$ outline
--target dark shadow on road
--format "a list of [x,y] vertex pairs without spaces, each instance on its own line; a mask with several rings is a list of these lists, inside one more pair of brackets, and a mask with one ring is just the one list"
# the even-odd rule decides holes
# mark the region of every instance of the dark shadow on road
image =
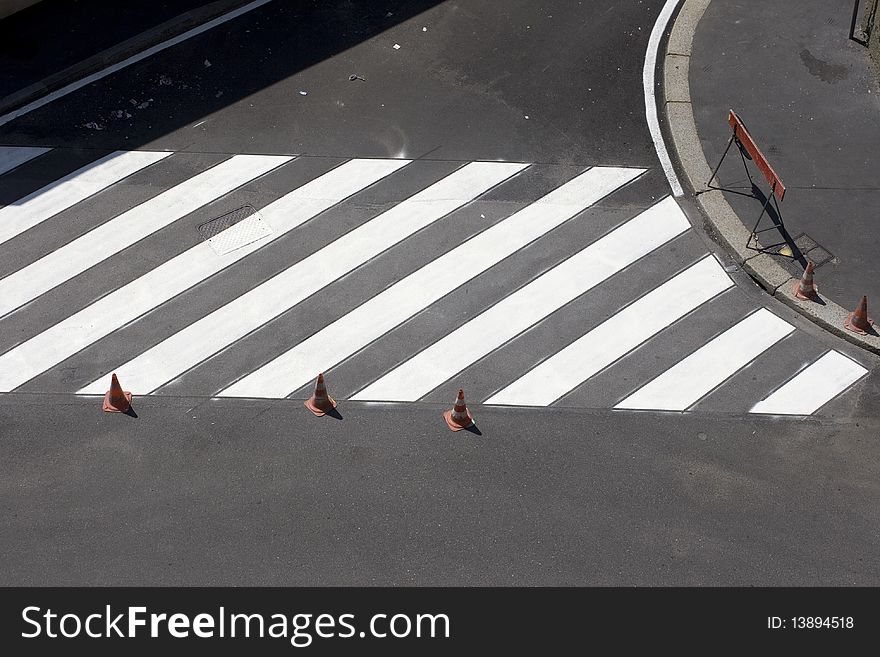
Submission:
[[[131,66],[0,127],[0,142],[15,143],[4,136],[12,131],[29,138],[30,145],[57,143],[63,135],[68,141],[78,133],[89,148],[101,148],[101,144],[134,149],[218,111],[359,44],[445,1],[441,0],[275,0]],[[21,80],[17,82],[5,71],[4,87],[25,86],[35,74],[30,68],[21,70]],[[198,40],[200,51],[211,52],[207,59],[194,61],[190,51]],[[365,76],[354,62],[344,77],[348,84],[350,75]],[[150,88],[144,97],[127,98],[135,88]],[[101,130],[82,127],[91,121],[99,125]],[[354,79],[351,84],[370,84],[370,80]],[[40,73],[46,77],[58,71],[46,70]],[[43,61],[31,53],[34,62]],[[181,9],[190,8],[191,1]]]
[[[773,225],[771,228],[760,229],[760,225],[757,230],[758,234],[764,231],[768,231],[775,228],[783,240],[784,244],[790,248],[792,253],[791,259],[798,262],[802,268],[806,268],[807,264],[807,260],[784,225],[782,218],[776,210],[772,203],[768,203],[769,198],[757,185],[752,184],[752,194],[762,206],[766,206],[765,214],[769,217]],[[788,257],[777,253],[773,253],[782,257]],[[781,246],[781,243],[772,246]]]
[[463,429],[464,430],[478,436],[482,436],[483,434],[480,430],[475,423],[470,426]]
[[325,416],[331,417],[337,420],[343,420],[343,415],[335,407],[325,413]]

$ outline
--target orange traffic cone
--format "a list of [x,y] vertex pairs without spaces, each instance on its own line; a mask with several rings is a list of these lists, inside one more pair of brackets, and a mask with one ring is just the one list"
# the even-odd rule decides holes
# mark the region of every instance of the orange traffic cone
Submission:
[[815,301],[818,300],[818,289],[813,280],[814,263],[809,261],[804,271],[802,278],[794,287],[793,292],[798,299]]
[[875,322],[867,316],[867,297],[863,296],[856,309],[848,315],[843,326],[848,330],[861,334],[867,334],[871,329],[871,325]]
[[444,412],[444,417],[449,427],[453,431],[459,431],[471,427],[474,423],[472,415],[466,407],[463,390],[459,389],[457,397],[453,409]]
[[125,413],[130,409],[132,394],[127,391],[123,391],[115,373],[112,374],[110,390],[105,394],[102,407],[104,412],[118,412]]
[[314,393],[304,404],[309,410],[317,416],[323,416],[337,406],[337,402],[328,395],[324,381],[323,373],[319,373],[316,381]]

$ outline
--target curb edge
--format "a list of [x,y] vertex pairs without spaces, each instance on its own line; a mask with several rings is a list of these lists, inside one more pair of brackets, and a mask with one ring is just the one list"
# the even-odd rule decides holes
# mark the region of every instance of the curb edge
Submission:
[[710,237],[728,251],[742,267],[766,292],[830,333],[880,356],[880,336],[855,334],[842,328],[849,311],[825,297],[821,297],[826,305],[798,300],[792,290],[798,281],[767,254],[758,254],[745,248],[749,233],[742,221],[725,199],[721,191],[711,190],[699,194],[695,193],[711,175],[711,168],[706,159],[696,127],[691,101],[689,82],[689,65],[694,33],[711,0],[684,0],[674,22],[663,55],[663,70],[661,98],[661,109],[667,125],[677,168],[688,188],[686,193],[697,205],[707,221]]

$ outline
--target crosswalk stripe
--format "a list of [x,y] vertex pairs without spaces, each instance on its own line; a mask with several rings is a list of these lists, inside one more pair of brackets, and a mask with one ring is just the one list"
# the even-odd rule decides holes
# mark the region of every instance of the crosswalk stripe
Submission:
[[837,351],[830,351],[800,372],[763,400],[754,405],[749,412],[753,413],[787,415],[809,415],[815,412],[865,375],[869,370]]
[[103,224],[27,266],[0,280],[0,317],[10,312],[144,238],[253,179],[291,160],[288,156],[237,155],[191,178]]
[[266,206],[260,212],[262,218],[272,229],[272,233],[265,238],[219,256],[207,241],[200,243],[0,356],[0,392],[10,391],[131,321],[299,226],[329,208],[405,166],[409,160],[385,160],[362,159],[349,161],[305,184]]
[[541,236],[570,219],[643,172],[639,169],[603,168],[597,167],[589,170],[414,272],[263,366],[218,393],[222,397],[271,397],[290,394],[310,381],[318,373],[340,362],[455,289]]
[[675,201],[668,197],[545,273],[377,380],[351,398],[357,400],[416,401],[453,376],[550,314],[688,229],[689,223]]
[[[294,306],[304,299],[421,229],[438,220],[524,169],[528,165],[496,162],[474,162],[463,167],[295,264],[248,292],[182,330],[115,370],[131,392],[143,394],[151,392]],[[83,394],[100,394],[106,378],[102,377],[79,391]]]
[[0,175],[1,175],[34,158],[50,150],[49,148],[31,147],[10,147],[4,146],[0,148]]
[[711,254],[697,262],[603,322],[487,399],[486,404],[529,406],[548,406],[673,323],[730,287],[734,284]]
[[118,151],[85,166],[50,184],[0,209],[0,244],[33,227],[142,169],[173,154],[169,152],[135,151]]
[[614,408],[633,409],[684,411],[776,343],[794,331],[795,327],[762,307],[756,312],[742,320],[617,404]]

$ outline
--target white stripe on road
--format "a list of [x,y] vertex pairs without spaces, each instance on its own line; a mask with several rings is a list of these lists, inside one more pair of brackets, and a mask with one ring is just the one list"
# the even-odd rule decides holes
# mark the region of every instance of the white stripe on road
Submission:
[[683,195],[683,191],[674,169],[660,128],[655,91],[658,86],[655,79],[657,56],[662,39],[673,13],[681,0],[667,0],[665,4],[658,15],[649,38],[643,70],[643,85],[645,100],[646,119],[658,157],[674,195],[679,198]]
[[27,266],[0,280],[0,317],[8,313],[146,237],[255,178],[293,159],[283,156],[237,155],[133,208],[85,234]]
[[733,285],[732,281],[713,256],[707,256],[625,308],[525,374],[486,400],[486,404],[530,406],[548,406],[667,327]]
[[641,169],[597,168],[589,170],[538,200],[419,269],[260,368],[217,394],[226,397],[265,397],[286,396],[312,380],[317,374],[340,362],[455,289],[554,228],[575,216],[611,192],[641,174]]
[[801,371],[794,377],[763,400],[752,407],[750,413],[789,415],[810,415],[848,388],[865,375],[869,371],[851,359],[836,351],[831,351]]
[[[469,164],[283,271],[262,284],[168,338],[115,371],[133,393],[142,394],[151,392],[289,309],[405,238],[467,203],[526,167],[522,164],[479,162]],[[85,394],[99,394],[107,379],[103,376],[78,392]]]
[[127,151],[118,151],[86,166],[36,191],[31,194],[0,209],[0,244],[33,227],[79,202],[142,169],[171,155],[171,152]]
[[614,408],[633,409],[683,411],[687,409],[765,351],[795,330],[793,326],[762,307],[732,327],[617,404]]
[[28,161],[50,150],[49,148],[31,147],[8,147],[4,146],[0,148],[0,175],[7,172]]
[[351,398],[357,400],[416,401],[453,376],[550,314],[688,229],[690,225],[673,198],[668,198],[637,216],[531,282],[377,380]]
[[202,242],[0,356],[0,392],[8,392],[147,312],[287,233],[329,208],[408,164],[407,160],[369,160],[352,160],[309,182],[268,205],[260,211],[262,220],[274,230],[266,239],[259,240],[221,256],[216,253],[209,242]]
[[146,49],[104,69],[71,83],[32,102],[0,117],[0,126],[68,94],[161,51],[182,42],[263,5],[272,0],[255,0],[247,4],[220,16],[175,37]]

